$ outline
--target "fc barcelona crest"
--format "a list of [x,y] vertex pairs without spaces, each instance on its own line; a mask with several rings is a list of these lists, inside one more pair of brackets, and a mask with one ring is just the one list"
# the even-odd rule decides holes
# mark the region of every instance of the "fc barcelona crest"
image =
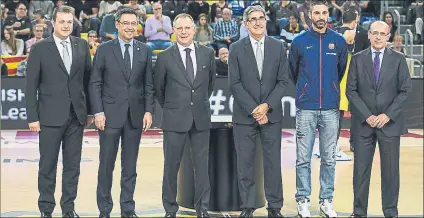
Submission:
[[335,46],[334,43],[331,43],[328,45],[329,49],[333,50]]

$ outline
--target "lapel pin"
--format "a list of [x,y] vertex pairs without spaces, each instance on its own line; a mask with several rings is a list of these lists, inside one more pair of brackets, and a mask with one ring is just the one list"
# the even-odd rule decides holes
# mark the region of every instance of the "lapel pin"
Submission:
[[140,50],[139,46],[138,48],[137,46],[137,50]]
[[203,69],[207,67],[205,66],[202,67]]

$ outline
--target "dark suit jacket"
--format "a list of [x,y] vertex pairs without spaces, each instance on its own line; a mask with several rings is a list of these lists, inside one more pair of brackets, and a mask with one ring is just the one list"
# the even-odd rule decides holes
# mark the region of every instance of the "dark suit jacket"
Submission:
[[196,76],[193,84],[190,80],[187,74],[177,45],[175,44],[159,54],[155,66],[154,80],[156,97],[159,103],[163,107],[163,112],[161,128],[166,131],[181,132],[186,132],[190,130],[194,121],[196,128],[201,131],[210,129],[211,125],[210,114],[211,116],[209,98],[213,91],[215,80],[215,58],[213,50],[207,47],[195,43],[195,50],[197,66]]
[[259,73],[250,39],[250,37],[246,37],[234,43],[230,46],[229,57],[229,83],[230,89],[234,97],[233,110],[233,122],[243,124],[252,124],[256,122],[251,113],[259,104],[266,103],[269,105],[270,109],[267,114],[269,122],[273,123],[280,122],[282,118],[282,105],[281,100],[287,87],[289,79],[289,75],[288,60],[286,54],[286,49],[282,42],[270,37],[265,36],[264,49],[264,58],[262,79],[259,78]]
[[353,56],[351,60],[347,82],[346,94],[352,109],[352,119],[351,128],[353,133],[363,136],[368,136],[373,133],[374,129],[366,123],[366,119],[372,115],[377,116],[384,113],[391,119],[382,129],[385,135],[390,136],[398,136],[407,133],[406,121],[403,110],[403,105],[411,88],[411,79],[405,57],[401,54],[386,47],[383,57],[378,83],[376,86],[373,71],[373,64],[371,47]]
[[80,123],[85,125],[87,118],[87,111],[90,115],[90,106],[88,98],[88,85],[91,69],[91,58],[87,41],[71,36],[70,38],[72,49],[72,61],[71,72],[69,75],[66,69],[54,40],[52,36],[37,43],[31,47],[31,52],[28,58],[27,69],[25,98],[26,96],[26,103],[27,121],[30,122],[40,121],[40,125],[53,126],[63,126],[67,120],[70,110],[71,102],[73,106]]
[[370,43],[368,39],[368,31],[364,28],[362,26],[358,25],[356,29],[355,41],[354,45],[355,44],[354,54],[355,54],[366,49],[370,46]]
[[145,111],[153,114],[154,110],[154,97],[152,67],[152,63],[149,49],[146,45],[134,39],[133,42],[133,58],[132,69],[130,75],[127,74],[118,38],[103,43],[97,48],[93,63],[93,68],[90,83],[90,97],[92,104],[93,114],[104,112],[106,117],[106,127],[115,128],[119,128],[123,126],[128,117],[128,112],[130,112],[131,124],[136,128],[141,128]]

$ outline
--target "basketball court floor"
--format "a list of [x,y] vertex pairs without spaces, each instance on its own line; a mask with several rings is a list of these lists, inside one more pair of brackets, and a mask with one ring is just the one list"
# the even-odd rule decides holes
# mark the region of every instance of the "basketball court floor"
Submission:
[[[38,135],[27,131],[1,130],[1,217],[34,217],[39,216],[37,204],[38,195],[37,184],[37,176],[39,156],[38,149]],[[142,138],[138,161],[138,173],[135,197],[136,207],[136,212],[139,217],[163,217],[164,213],[161,201],[161,193],[163,166],[162,133],[158,130],[149,130]],[[423,130],[412,130],[401,139],[401,186],[399,200],[399,211],[401,217],[423,217]],[[76,212],[83,217],[92,217],[99,216],[96,201],[96,192],[99,146],[97,131],[91,130],[86,130],[84,139],[78,195],[76,202]],[[282,164],[284,199],[283,215],[290,217],[296,216],[295,190],[295,145],[294,130],[283,130]],[[353,198],[352,183],[353,161],[337,162],[335,183],[334,206],[340,217],[348,217],[352,211],[352,204]],[[373,217],[382,216],[381,206],[380,169],[379,152],[376,148],[372,173],[368,214]],[[313,216],[318,216],[319,170],[320,160],[313,157],[312,166],[312,185],[311,208]],[[116,217],[120,216],[119,203],[120,177],[120,155],[118,154],[115,170],[112,194],[115,205],[111,215]],[[62,167],[59,162],[57,179],[55,216],[61,216],[60,206],[61,180]],[[350,155],[354,155],[349,151],[348,142],[349,132],[345,129],[341,135],[340,143],[343,150]],[[210,212],[213,217],[236,217],[240,212]],[[181,207],[178,217],[195,217],[195,211]],[[255,211],[254,216],[267,216],[266,208],[262,208]]]

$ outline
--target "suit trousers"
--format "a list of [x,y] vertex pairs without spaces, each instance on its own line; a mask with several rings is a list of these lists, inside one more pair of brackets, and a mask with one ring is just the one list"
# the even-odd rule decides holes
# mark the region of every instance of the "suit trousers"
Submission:
[[127,213],[135,211],[135,202],[133,199],[135,189],[137,173],[136,169],[140,142],[142,133],[142,128],[134,128],[131,123],[130,113],[128,112],[127,120],[121,128],[112,128],[106,127],[104,131],[99,131],[100,147],[100,153],[99,158],[100,160],[98,172],[97,199],[98,208],[100,212],[111,213],[113,206],[113,202],[111,192],[113,178],[113,174],[120,141],[121,140],[121,184],[120,203],[121,213]]
[[385,217],[398,217],[398,212],[399,182],[399,167],[400,145],[400,137],[388,137],[380,130],[375,130],[373,134],[369,136],[354,135],[355,152],[354,153],[354,171],[353,176],[354,198],[354,214],[365,216],[367,215],[369,191],[371,172],[373,158],[377,141],[379,146],[380,156],[382,205],[383,211]]
[[256,137],[260,135],[263,151],[264,177],[264,182],[265,194],[268,204],[268,209],[281,209],[283,205],[282,174],[281,169],[281,149],[282,127],[282,122],[276,123],[269,123],[265,125],[260,125],[257,123],[250,125],[234,124],[233,128],[235,145],[236,149],[237,157],[238,179],[240,195],[242,204],[240,208],[254,208],[256,196],[256,186],[254,178],[255,173],[254,172]]
[[77,188],[79,179],[82,144],[84,125],[80,124],[72,105],[71,106],[67,121],[61,126],[48,126],[42,125],[40,126],[41,130],[39,134],[39,145],[40,157],[38,177],[38,186],[39,194],[38,204],[40,212],[48,213],[52,213],[56,204],[55,201],[54,195],[56,184],[57,167],[59,152],[62,144],[63,169],[62,174],[62,196],[60,202],[61,208],[63,213],[73,212],[74,208],[74,204],[77,194]]
[[210,188],[208,164],[209,156],[209,144],[210,130],[201,131],[197,130],[193,122],[192,128],[187,132],[180,132],[164,131],[164,158],[165,156],[162,193],[162,200],[164,208],[166,212],[178,212],[179,207],[176,201],[177,191],[177,179],[181,161],[186,143],[189,143],[190,147],[191,160],[192,160],[194,168],[195,189],[194,206],[197,211],[204,210],[208,210],[210,197]]

